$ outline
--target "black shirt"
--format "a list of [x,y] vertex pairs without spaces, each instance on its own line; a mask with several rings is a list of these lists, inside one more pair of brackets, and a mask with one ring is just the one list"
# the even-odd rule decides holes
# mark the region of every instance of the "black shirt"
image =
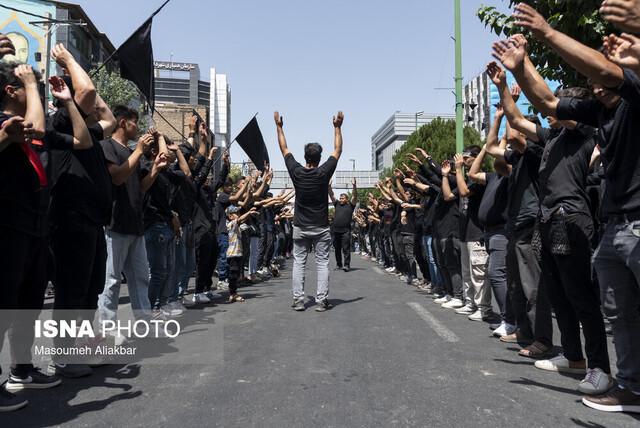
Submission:
[[[182,184],[185,177],[182,171],[168,170],[164,170],[159,173],[151,186],[144,195],[144,199],[143,218],[145,230],[156,223],[170,223],[173,217],[172,210],[172,205],[175,194],[177,190]],[[141,179],[151,173],[153,161],[145,158],[141,162]]]
[[335,210],[333,225],[333,231],[340,233],[349,232],[351,228],[352,217],[355,206],[350,201],[343,205],[338,201],[334,202]]
[[480,224],[486,229],[493,229],[506,224],[507,220],[508,198],[508,190],[509,178],[495,173],[486,173],[486,184],[484,193],[478,211],[478,219]]
[[224,234],[228,233],[226,218],[226,210],[231,204],[230,199],[230,195],[226,193],[222,192],[217,194],[214,211],[217,227],[216,234]]
[[558,120],[575,120],[581,123],[598,128],[598,142],[601,152],[601,157],[605,170],[606,185],[604,193],[602,210],[605,215],[640,212],[640,145],[637,140],[640,133],[640,80],[636,74],[628,69],[624,69],[624,79],[622,84],[616,91],[622,98],[616,107],[608,109],[600,102],[596,100],[583,100],[572,98],[562,98],[558,104],[557,109]]
[[539,173],[540,199],[540,208],[543,219],[548,220],[555,210],[562,207],[568,212],[589,214],[589,205],[586,190],[586,179],[589,172],[589,164],[595,145],[593,128],[583,125],[579,125],[575,130],[564,128],[558,132],[553,130],[537,126],[538,144],[544,147]]
[[[108,228],[117,233],[140,236],[144,234],[143,211],[143,194],[141,188],[140,165],[138,164],[135,171],[131,174],[125,183],[112,186],[113,195],[111,223]],[[133,151],[110,138],[101,142],[102,147],[107,164],[111,163],[118,166],[126,162]]]
[[509,177],[509,194],[508,217],[507,228],[511,231],[518,230],[533,225],[539,211],[538,186],[537,181],[541,158],[542,148],[528,140],[524,153],[520,153],[509,149],[505,150],[505,160],[513,166],[511,174]]
[[[105,137],[101,125],[96,124],[89,127],[89,132],[93,143],[92,147],[82,150],[53,150],[51,156],[56,176],[55,184],[52,190],[51,216],[54,222],[61,216],[66,216],[68,212],[76,213],[97,226],[105,226],[109,224],[111,219],[112,199],[112,186],[111,177],[107,168],[104,153],[99,141]],[[51,129],[56,124],[55,120],[48,122]]]
[[316,168],[309,169],[304,167],[297,162],[290,152],[285,158],[285,162],[296,191],[294,219],[294,226],[305,228],[312,227],[324,227],[328,226],[328,206],[327,199],[329,183],[337,165],[337,159],[331,155],[325,163]]
[[[45,236],[48,232],[48,217],[50,197],[50,184],[52,180],[51,167],[49,160],[50,149],[73,150],[73,137],[68,135],[48,130],[43,140],[33,140],[29,143],[30,147],[39,157],[47,176],[47,186],[41,188],[40,182],[33,166],[20,146],[21,143],[13,143],[0,153],[0,225],[34,236]],[[0,113],[0,125],[10,118],[7,114]]]
[[[400,215],[400,233],[403,235],[414,235],[416,231],[416,210],[412,208],[405,209],[401,208]],[[415,201],[410,201],[409,204],[415,204]]]
[[450,201],[446,201],[442,192],[439,193],[435,203],[436,207],[435,208],[433,224],[434,235],[440,238],[447,238],[451,237],[460,238],[459,203],[457,195],[457,189],[455,181],[452,177],[445,177],[442,179],[448,179],[450,183],[450,187],[456,198]]
[[471,194],[468,198],[460,198],[460,236],[463,242],[476,242],[482,240],[484,235],[483,228],[480,224],[478,218],[478,210],[486,187],[476,182],[470,181],[466,184]]

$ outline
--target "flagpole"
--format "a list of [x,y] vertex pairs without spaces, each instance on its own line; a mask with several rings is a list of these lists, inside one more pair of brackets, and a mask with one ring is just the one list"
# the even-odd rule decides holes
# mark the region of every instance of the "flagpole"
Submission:
[[120,46],[120,47],[113,52],[98,68],[92,71],[89,75],[92,77],[100,71],[108,63],[116,56],[120,48],[128,42],[131,37],[151,19],[157,15],[166,5],[171,0],[166,0],[163,4],[144,21],[143,24],[136,29]]

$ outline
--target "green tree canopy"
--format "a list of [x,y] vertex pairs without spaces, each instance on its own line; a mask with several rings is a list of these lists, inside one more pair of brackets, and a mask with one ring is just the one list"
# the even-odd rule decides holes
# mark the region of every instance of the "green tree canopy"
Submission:
[[[415,132],[409,136],[407,141],[396,153],[393,158],[393,167],[382,170],[381,177],[385,177],[391,175],[394,169],[402,167],[402,162],[407,162],[407,155],[414,152],[415,148],[421,147],[426,151],[438,162],[447,159],[452,158],[455,153],[456,141],[456,125],[455,120],[444,120],[441,118],[436,118],[428,124],[421,127]],[[464,146],[477,145],[482,146],[483,142],[479,133],[474,128],[468,127],[464,127]]]
[[[509,7],[513,7],[519,3],[526,3],[533,7],[547,19],[551,26],[586,45],[596,49],[602,46],[602,37],[615,31],[614,27],[602,19],[597,11],[603,0],[560,1],[556,0],[509,0]],[[585,86],[586,82],[584,77],[580,75],[549,48],[542,43],[526,34],[530,44],[529,51],[532,61],[537,67],[544,78],[559,81],[568,86]],[[479,9],[477,14],[481,21],[497,35],[503,37],[523,32],[522,28],[514,26],[514,21],[511,15],[506,15],[499,11],[495,7],[482,5]]]

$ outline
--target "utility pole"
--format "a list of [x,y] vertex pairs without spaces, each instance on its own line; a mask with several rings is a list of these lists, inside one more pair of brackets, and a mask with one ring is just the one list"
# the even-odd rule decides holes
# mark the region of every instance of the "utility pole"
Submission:
[[456,115],[456,150],[458,153],[462,153],[464,144],[463,137],[463,113],[462,90],[462,58],[461,21],[461,9],[460,0],[454,0],[455,40],[455,93],[456,103],[455,107]]

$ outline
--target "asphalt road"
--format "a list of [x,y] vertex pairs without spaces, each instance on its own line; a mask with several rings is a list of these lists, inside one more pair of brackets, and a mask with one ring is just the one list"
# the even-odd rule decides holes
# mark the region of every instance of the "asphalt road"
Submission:
[[[100,367],[88,378],[67,381],[52,390],[24,392],[31,404],[21,411],[0,416],[0,427],[64,426],[69,427],[373,427],[407,426],[444,427],[640,427],[640,415],[606,414],[582,406],[576,387],[579,379],[536,370],[532,361],[518,356],[514,345],[506,345],[491,337],[486,323],[474,322],[432,303],[430,298],[379,270],[370,263],[354,256],[352,273],[332,272],[330,300],[337,306],[325,313],[316,313],[311,306],[301,314],[290,309],[290,269],[285,270],[281,278],[240,290],[247,298],[246,303],[224,304],[192,310],[183,318],[183,334],[165,348],[162,362]],[[315,273],[309,272],[307,292],[312,296],[315,291]]]

